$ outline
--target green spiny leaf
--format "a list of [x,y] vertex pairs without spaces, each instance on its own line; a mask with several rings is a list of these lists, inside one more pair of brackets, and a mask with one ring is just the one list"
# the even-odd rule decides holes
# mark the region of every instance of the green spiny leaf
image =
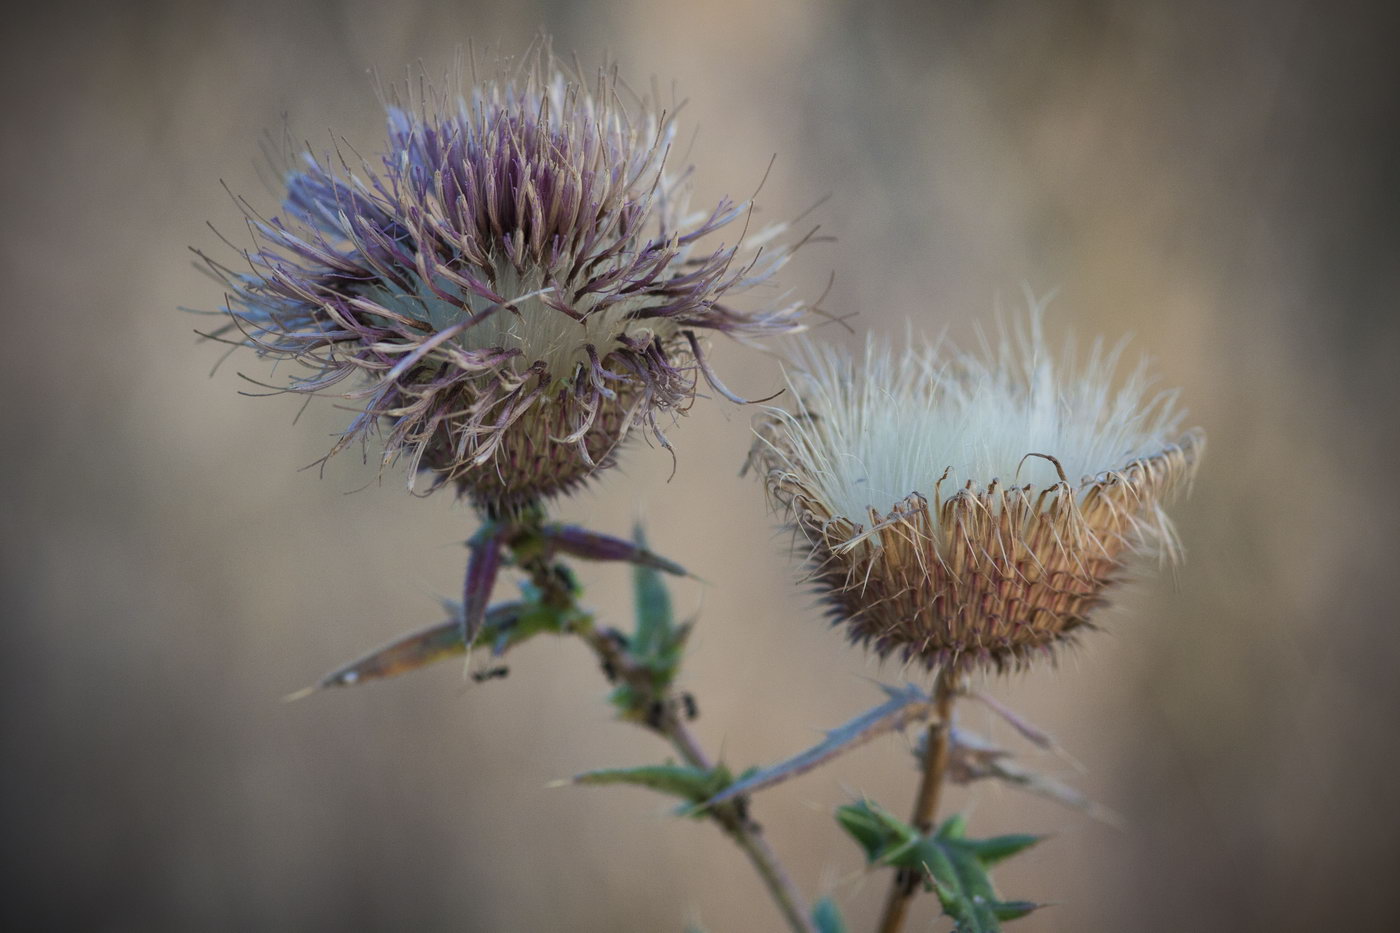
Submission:
[[[689,624],[677,624],[674,619],[670,597],[656,565],[636,562],[633,567],[634,600],[637,619],[636,633],[629,639],[627,652],[635,664],[651,673],[652,684],[658,691],[668,687],[674,680],[683,657],[683,651],[691,629]],[[641,526],[634,528],[634,539],[639,550],[645,551],[645,537]]]
[[836,813],[837,822],[862,846],[870,863],[887,861],[893,853],[904,850],[919,838],[919,834],[910,826],[894,817],[873,801],[861,800],[854,804],[838,807]]
[[964,839],[966,834],[966,818],[961,814],[952,814],[937,829],[936,836],[945,839]]
[[997,919],[1004,921],[1018,919],[1027,915],[1042,906],[1033,902],[1025,901],[1012,901],[1008,902],[1000,902],[992,908]]
[[606,769],[579,774],[573,779],[573,783],[593,785],[624,784],[647,787],[662,793],[682,798],[689,803],[681,810],[682,815],[704,816],[692,806],[701,802],[732,782],[732,776],[723,765],[707,770],[685,765],[668,764],[616,769]]
[[1026,849],[1040,841],[1042,837],[1028,834],[1013,834],[994,837],[983,840],[963,840],[963,845],[974,851],[981,862],[989,867]]
[[637,690],[631,684],[623,683],[615,687],[609,695],[609,703],[619,710],[620,718],[626,721],[645,721],[649,707],[651,703],[647,696]]
[[1001,921],[1022,917],[1039,905],[1024,901],[1001,901],[997,895],[986,869],[1036,843],[1040,837],[1025,835],[1006,835],[983,840],[966,838],[966,821],[959,815],[948,818],[934,833],[923,835],[869,800],[837,808],[837,821],[858,841],[869,861],[919,873],[936,893],[946,914],[955,921],[957,933],[999,933]]
[[[655,658],[663,654],[672,638],[674,626],[670,597],[659,571],[653,567],[637,564],[633,568],[633,586],[637,625],[636,634],[632,641],[632,650],[639,659]],[[634,539],[639,547],[645,548],[646,540],[642,527],[639,523],[634,529]]]

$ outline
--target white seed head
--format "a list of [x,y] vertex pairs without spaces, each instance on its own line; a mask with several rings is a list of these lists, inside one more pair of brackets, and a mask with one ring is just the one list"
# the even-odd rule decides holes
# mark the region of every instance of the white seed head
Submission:
[[798,409],[769,409],[758,421],[753,459],[765,469],[770,496],[809,541],[814,576],[855,638],[883,656],[895,651],[934,663],[1019,663],[1081,626],[1128,554],[1147,550],[1175,556],[1175,539],[1162,506],[1164,497],[1191,478],[1204,445],[1199,431],[1182,435],[1175,393],[1154,391],[1141,364],[1118,380],[1120,350],[1096,346],[1080,361],[1068,345],[1058,359],[1046,349],[1039,309],[1033,310],[1026,325],[973,353],[910,341],[900,350],[871,337],[860,360],[831,347],[805,343],[788,376]]

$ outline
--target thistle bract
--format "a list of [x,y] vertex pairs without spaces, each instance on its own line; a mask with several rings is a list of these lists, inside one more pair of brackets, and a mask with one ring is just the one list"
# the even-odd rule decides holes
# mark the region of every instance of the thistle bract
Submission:
[[[700,244],[747,212],[749,204],[724,200],[710,210],[688,211],[686,173],[672,174],[665,165],[675,131],[673,119],[647,98],[624,103],[616,78],[606,71],[588,88],[537,60],[513,75],[478,87],[468,100],[426,91],[413,103],[389,107],[387,149],[378,165],[307,154],[288,180],[283,213],[267,220],[248,212],[258,247],[246,254],[249,271],[239,273],[211,263],[230,289],[229,316],[246,343],[269,355],[307,366],[282,389],[350,398],[363,407],[330,453],[375,431],[383,434],[385,463],[405,455],[416,473],[425,470],[487,508],[508,508],[567,490],[613,460],[617,446],[635,425],[666,447],[661,418],[684,410],[695,396],[700,372],[721,392],[702,355],[707,330],[745,338],[795,330],[798,309],[792,305],[746,314],[727,303],[732,295],[762,280],[787,258],[781,247],[747,258],[736,241],[706,249]],[[779,231],[771,227],[742,247],[749,251]]]
[[1070,358],[1058,366],[1044,348],[1037,316],[1026,331],[981,356],[922,346],[893,352],[872,339],[861,362],[833,349],[810,347],[789,381],[802,407],[795,412],[772,409],[758,418],[753,460],[763,468],[770,497],[807,541],[813,581],[851,637],[877,654],[949,668],[1018,666],[1064,642],[1089,625],[1092,611],[1134,552],[1176,553],[1174,535],[1162,507],[1167,496],[1190,479],[1203,448],[1203,435],[1178,431],[1179,416],[1172,393],[1150,394],[1141,368],[1113,390],[1116,354],[1096,350],[1080,367]]

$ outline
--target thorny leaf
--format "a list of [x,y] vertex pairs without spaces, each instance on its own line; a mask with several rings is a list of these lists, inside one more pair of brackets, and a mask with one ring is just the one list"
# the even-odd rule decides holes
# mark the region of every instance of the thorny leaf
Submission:
[[868,862],[872,863],[893,858],[909,848],[920,836],[915,829],[894,817],[874,802],[863,800],[855,804],[838,807],[836,813],[837,822],[854,838],[864,851]]
[[1050,734],[1027,720],[992,696],[981,691],[969,691],[969,697],[982,703],[999,716],[1021,735],[1037,747],[1061,756],[1070,758]]
[[[454,603],[445,603],[452,615],[448,620],[400,638],[343,667],[329,673],[315,684],[288,696],[287,701],[299,699],[325,688],[357,685],[365,681],[391,677],[417,670],[444,659],[466,653],[461,607]],[[499,604],[485,614],[479,638],[492,646],[492,655],[498,658],[517,645],[540,633],[561,633],[576,621],[582,613],[556,610],[532,598],[532,587],[523,584],[527,599]]]
[[967,730],[954,727],[950,737],[949,779],[960,785],[990,778],[1000,780],[1029,792],[1042,796],[1079,811],[1110,825],[1119,826],[1123,821],[1116,813],[1092,800],[1078,790],[1028,768],[1015,762],[1011,753],[996,746],[984,738]]
[[470,553],[464,581],[462,622],[464,643],[468,645],[473,643],[481,631],[502,561],[506,527],[494,521],[487,521],[467,543]]
[[999,900],[986,869],[1038,842],[1040,837],[1028,835],[1005,835],[982,840],[967,839],[962,816],[949,817],[934,833],[922,834],[869,800],[837,808],[837,820],[864,850],[869,862],[917,872],[938,896],[945,913],[955,921],[957,933],[998,933],[1001,922],[1026,915],[1038,906],[1032,902]]
[[911,723],[928,717],[934,707],[930,696],[910,683],[902,689],[880,685],[890,698],[886,702],[865,712],[839,727],[826,733],[827,737],[824,741],[782,762],[755,772],[748,778],[733,785],[707,803],[713,806],[738,796],[751,794],[803,774],[886,733],[903,729]]
[[638,529],[635,543],[572,525],[552,524],[544,527],[541,531],[543,547],[550,553],[560,552],[586,560],[629,562],[637,566],[660,570],[675,575],[684,576],[688,573],[683,567],[647,549]]
[[[481,634],[481,641],[491,644],[493,657],[500,657],[512,648],[539,634],[562,634],[589,623],[592,615],[576,606],[556,607],[544,601],[538,588],[528,581],[521,581],[519,585],[523,599],[494,608],[488,614],[487,623]],[[492,624],[496,610],[507,606],[519,606],[513,616],[503,616],[500,624]]]
[[687,765],[667,764],[592,771],[575,776],[571,783],[589,785],[626,784],[647,787],[662,793],[682,798],[688,802],[677,813],[702,818],[707,814],[692,805],[702,802],[733,781],[732,775],[724,765],[718,765],[710,771]]
[[[627,646],[628,653],[638,665],[651,671],[654,687],[659,690],[670,685],[678,671],[691,627],[689,623],[677,624],[674,620],[670,595],[656,567],[638,562],[633,569],[633,589],[637,627]],[[639,524],[634,530],[635,547],[645,554],[645,536]]]
[[[633,566],[633,590],[636,621],[635,631],[630,635],[615,633],[629,668],[641,678],[625,678],[613,691],[609,698],[611,704],[619,709],[624,720],[647,721],[659,703],[664,703],[681,664],[685,645],[692,627],[690,623],[675,624],[668,591],[656,567],[643,561]],[[637,552],[648,554],[642,529],[639,524],[634,530],[635,544],[626,544]]]
[[619,711],[619,717],[625,721],[644,721],[647,714],[647,707],[650,701],[644,693],[640,692],[627,683],[621,683],[612,690],[608,697],[608,702]]
[[[633,590],[637,627],[630,646],[634,655],[641,657],[653,657],[665,650],[674,627],[671,601],[668,591],[657,570],[639,563],[633,569]],[[641,524],[634,525],[634,539],[638,548],[644,549],[646,544],[645,534]]]

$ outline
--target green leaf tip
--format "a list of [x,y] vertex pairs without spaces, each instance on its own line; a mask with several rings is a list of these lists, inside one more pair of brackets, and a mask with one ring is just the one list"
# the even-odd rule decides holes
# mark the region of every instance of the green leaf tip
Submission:
[[812,913],[812,920],[817,933],[847,933],[847,927],[837,905],[830,897],[823,897],[815,904]]
[[965,845],[974,851],[985,866],[992,866],[1028,848],[1042,840],[1041,836],[1025,834],[1011,834],[980,840],[962,840]]
[[955,920],[957,933],[999,933],[1001,922],[1025,916],[1040,905],[1025,901],[1002,901],[997,895],[986,869],[1034,845],[1041,837],[1023,834],[1005,835],[980,840],[966,838],[966,821],[960,814],[950,817],[932,833],[922,834],[872,801],[863,800],[836,809],[837,822],[854,838],[866,854],[867,862],[917,872],[937,895],[946,915]]
[[[691,628],[689,623],[676,624],[669,592],[660,571],[667,569],[654,563],[635,562],[632,569],[636,630],[627,642],[627,652],[634,663],[651,674],[652,685],[659,690],[671,685],[678,672]],[[645,554],[645,535],[639,523],[633,532],[636,549]]]
[[719,765],[710,771],[687,765],[665,764],[591,771],[576,776],[572,783],[586,785],[624,784],[644,787],[685,800],[687,804],[678,811],[678,815],[701,817],[705,815],[704,809],[697,806],[733,781],[733,777],[725,766]]
[[857,842],[865,852],[869,863],[874,863],[889,860],[891,854],[902,850],[918,839],[919,835],[915,829],[894,816],[872,801],[862,800],[854,804],[837,807],[836,820]]

